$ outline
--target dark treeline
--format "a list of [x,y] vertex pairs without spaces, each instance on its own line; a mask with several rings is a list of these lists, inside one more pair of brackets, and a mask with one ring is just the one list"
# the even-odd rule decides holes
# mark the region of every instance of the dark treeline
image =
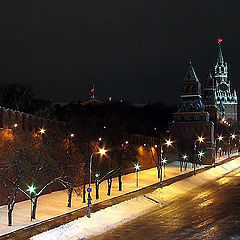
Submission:
[[24,85],[19,83],[9,83],[0,85],[0,105],[4,107],[22,112],[28,113],[47,118],[67,122],[77,122],[84,125],[94,124],[96,130],[98,128],[100,129],[106,125],[114,127],[118,125],[125,129],[126,132],[146,135],[151,136],[155,136],[157,132],[165,132],[168,127],[168,122],[171,121],[172,113],[176,111],[176,107],[169,107],[162,103],[148,104],[140,107],[129,103],[111,102],[105,102],[96,104],[89,102],[91,104],[81,104],[81,102],[68,104],[64,106],[56,105],[47,100],[36,98],[36,94],[33,88]]
[[172,117],[172,113],[176,111],[176,107],[169,107],[166,105],[161,103],[149,104],[141,107],[137,107],[128,103],[111,102],[107,102],[100,105],[82,105],[81,103],[71,104],[63,107],[57,106],[55,107],[56,119],[64,121],[74,123],[78,123],[83,125],[94,124],[96,129],[101,129],[105,126],[106,127],[115,129],[120,126],[125,131],[129,133],[140,134],[150,136],[156,136],[157,133],[161,132],[165,132],[168,128],[168,124]]

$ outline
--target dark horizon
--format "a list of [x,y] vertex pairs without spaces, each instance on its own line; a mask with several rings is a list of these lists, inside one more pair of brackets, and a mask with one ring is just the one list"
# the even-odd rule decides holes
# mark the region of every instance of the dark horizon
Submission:
[[222,46],[224,58],[228,63],[229,75],[233,88],[240,89],[240,83],[238,79],[238,57],[240,53],[240,47],[236,43],[240,39],[239,28],[240,17],[238,13],[240,2],[230,2],[225,0],[203,1],[174,0],[170,2],[162,2],[151,0],[147,2],[140,2],[135,0],[112,2],[106,0],[88,2],[81,0],[73,0],[69,1],[57,0],[36,2],[9,0],[0,2],[1,19],[0,24],[2,31],[0,42],[1,83],[12,82],[20,82],[34,87],[38,97],[48,99],[54,102],[70,102],[89,99],[91,86],[94,82],[96,89],[96,96],[101,99],[107,99],[111,96],[113,100],[122,99],[126,101],[139,103],[162,102],[171,105],[177,104],[179,96],[179,83],[183,79],[186,69],[188,60],[191,59],[197,75],[202,83],[208,72],[209,67],[213,71],[217,55],[217,37],[223,38]]

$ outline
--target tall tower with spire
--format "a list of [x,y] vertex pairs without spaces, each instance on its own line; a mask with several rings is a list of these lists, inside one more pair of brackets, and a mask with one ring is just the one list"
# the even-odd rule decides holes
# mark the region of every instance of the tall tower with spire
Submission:
[[222,116],[230,122],[237,122],[237,103],[238,105],[236,91],[235,89],[232,93],[231,88],[231,83],[228,77],[228,68],[227,64],[224,60],[221,45],[222,39],[218,39],[218,54],[216,63],[215,68],[215,72],[216,92],[216,98],[218,106],[221,107],[222,104],[224,108],[224,116]]
[[201,85],[196,74],[192,65],[191,60],[188,65],[186,74],[183,81],[182,81],[180,85],[181,96],[178,109],[179,109],[179,112],[203,112],[204,110],[204,106],[201,99]]
[[177,149],[181,154],[187,154],[189,157],[189,161],[194,161],[197,157],[194,151],[194,144],[198,137],[202,136],[206,139],[205,142],[197,147],[197,151],[204,150],[204,157],[202,160],[202,164],[212,164],[214,159],[214,123],[210,119],[210,115],[207,111],[206,113],[204,105],[202,102],[201,91],[201,85],[195,72],[193,66],[191,62],[189,62],[185,76],[180,84],[180,98],[178,108],[178,112],[173,114],[173,122],[170,123],[169,127],[170,133],[174,138],[178,144]]

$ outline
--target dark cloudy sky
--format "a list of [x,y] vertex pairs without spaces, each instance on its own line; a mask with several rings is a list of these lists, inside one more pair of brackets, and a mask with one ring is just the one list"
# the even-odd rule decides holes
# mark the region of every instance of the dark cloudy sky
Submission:
[[240,93],[239,65],[240,57],[240,1],[234,0],[111,0],[0,0],[0,83],[11,82],[21,82],[29,84],[36,89],[38,96],[59,102],[65,102],[88,98],[92,82],[96,85],[97,96],[103,100],[111,96],[115,99],[123,98],[129,101],[141,103],[160,101],[170,104],[176,103],[178,98],[178,85],[185,73],[187,60],[191,58],[197,74],[201,80],[205,77],[209,67],[213,67],[216,59],[217,45],[216,39],[220,36],[224,39],[223,44],[224,58],[228,61],[230,75],[233,85]]

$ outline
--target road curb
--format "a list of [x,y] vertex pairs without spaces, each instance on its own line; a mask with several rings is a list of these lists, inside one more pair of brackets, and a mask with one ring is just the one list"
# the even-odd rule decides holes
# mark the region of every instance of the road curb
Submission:
[[[0,236],[0,240],[5,240],[9,239],[14,240],[24,240],[28,239],[33,236],[39,234],[43,232],[60,226],[76,219],[82,217],[86,216],[87,207],[82,207],[82,208],[74,210],[52,218],[38,222],[28,226],[13,231]],[[156,183],[138,190],[123,194],[124,195],[114,197],[110,199],[104,200],[101,202],[96,203],[91,206],[91,212],[95,212],[117,204],[131,199],[142,195],[147,194],[152,192],[158,188],[167,186],[178,181],[185,179],[194,175],[193,171],[181,174],[163,181],[161,187],[160,183]],[[219,162],[214,165],[204,167],[196,170],[196,175],[207,170],[216,167],[214,166],[219,166],[229,161],[230,160],[226,159],[220,162]],[[239,156],[235,156],[230,159],[231,162]]]

